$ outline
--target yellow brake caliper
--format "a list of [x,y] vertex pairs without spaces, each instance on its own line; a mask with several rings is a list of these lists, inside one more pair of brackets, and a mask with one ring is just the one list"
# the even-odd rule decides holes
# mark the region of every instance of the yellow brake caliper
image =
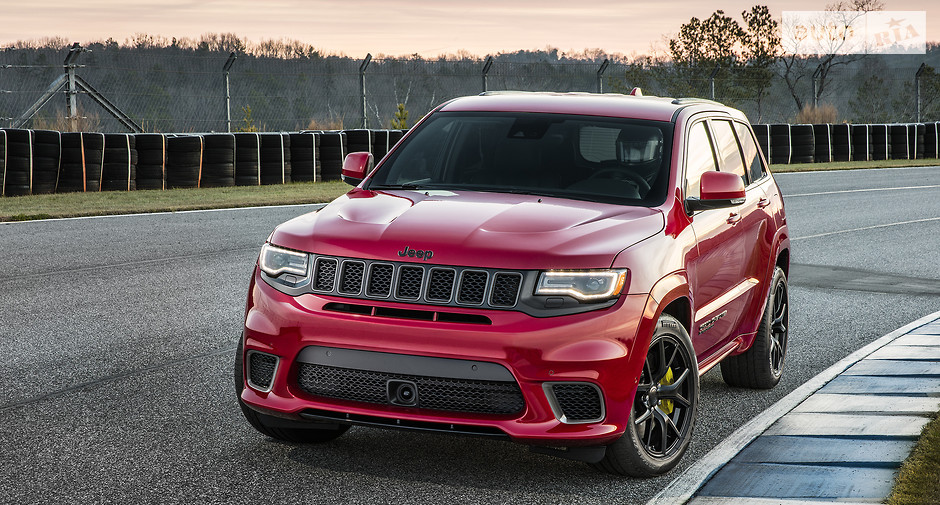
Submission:
[[[675,379],[673,371],[670,366],[667,371],[663,378],[659,383],[660,386],[665,386],[672,385]],[[661,400],[660,403],[661,408],[666,415],[671,415],[674,409],[674,400]]]

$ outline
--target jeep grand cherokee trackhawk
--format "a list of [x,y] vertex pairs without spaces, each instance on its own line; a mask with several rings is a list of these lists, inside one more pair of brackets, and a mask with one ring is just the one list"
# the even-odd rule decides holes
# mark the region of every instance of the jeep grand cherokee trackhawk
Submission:
[[611,473],[639,476],[662,474],[676,465],[689,443],[699,401],[699,376],[719,363],[723,379],[733,387],[772,388],[780,379],[787,346],[789,241],[781,195],[742,112],[709,101],[638,96],[534,93],[497,93],[454,99],[434,109],[373,169],[370,153],[348,154],[342,177],[356,187],[326,207],[278,226],[264,244],[251,281],[235,369],[238,398],[247,421],[267,437],[296,442],[327,442],[360,425],[504,438],[530,445],[536,451],[584,461]]

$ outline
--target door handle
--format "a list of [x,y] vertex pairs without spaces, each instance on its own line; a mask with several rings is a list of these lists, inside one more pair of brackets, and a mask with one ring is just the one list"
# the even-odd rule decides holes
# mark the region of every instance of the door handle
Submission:
[[771,204],[771,200],[767,198],[761,198],[757,204],[758,208],[764,208],[770,205]]
[[731,213],[727,219],[727,223],[733,225],[737,224],[741,219],[741,215],[737,213]]

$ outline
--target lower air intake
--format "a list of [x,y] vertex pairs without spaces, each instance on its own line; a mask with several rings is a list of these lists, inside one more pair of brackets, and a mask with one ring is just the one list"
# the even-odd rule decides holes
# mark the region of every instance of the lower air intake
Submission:
[[565,424],[582,424],[602,421],[605,416],[603,400],[600,389],[591,383],[570,382],[572,383],[554,383],[546,385],[546,393],[557,418]]
[[262,392],[266,392],[270,391],[278,362],[278,358],[273,355],[256,351],[248,351],[247,356],[247,367],[248,385],[254,389]]

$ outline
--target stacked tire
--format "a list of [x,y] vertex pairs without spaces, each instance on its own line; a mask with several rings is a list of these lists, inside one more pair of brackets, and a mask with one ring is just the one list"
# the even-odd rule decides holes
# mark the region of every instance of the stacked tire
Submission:
[[167,136],[166,177],[166,185],[167,189],[183,188],[188,189],[199,187],[202,173],[203,137],[198,135]]
[[925,157],[934,158],[940,158],[940,123],[929,123],[925,125],[924,146],[925,144]]
[[869,125],[869,132],[871,137],[872,160],[884,160],[891,159],[892,155],[891,130],[888,125],[880,124],[878,125]]
[[33,146],[32,151],[33,155],[32,170],[32,194],[50,194],[55,192],[58,179],[61,159],[61,132],[49,130],[34,130],[32,138]]
[[406,131],[400,130],[389,130],[389,151],[391,151],[394,147],[401,139],[404,135]]
[[790,124],[772,124],[770,127],[770,150],[771,156],[770,163],[775,164],[789,164],[791,160],[790,129]]
[[[757,125],[752,125],[755,135],[757,143],[761,151],[764,155],[764,159],[769,162],[770,158],[770,127],[766,124],[755,124]],[[390,144],[395,135],[394,132],[390,132]]]
[[5,133],[6,141],[6,158],[3,191],[4,196],[19,196],[32,194],[32,150],[33,144],[32,139],[33,131],[23,129],[6,129]]
[[201,187],[230,187],[235,186],[235,167],[236,149],[235,138],[233,134],[220,133],[203,135],[204,143]]
[[291,181],[290,148],[290,139],[289,134],[273,133],[261,133],[260,138],[260,181],[261,185],[283,184]]
[[374,154],[373,148],[375,139],[374,131],[361,129],[345,131],[347,143],[347,153],[358,152],[369,152]]
[[61,134],[61,158],[58,182],[56,188],[56,193],[73,192],[84,192],[86,183],[85,158],[83,139],[83,134],[76,132],[67,132]]
[[320,133],[321,176],[323,181],[341,180],[342,165],[346,154],[346,136],[344,132],[336,131]]
[[907,125],[893,124],[888,126],[889,130],[889,135],[891,146],[891,155],[892,159],[912,159],[909,150],[909,133]]
[[0,196],[2,196],[5,184],[6,170],[6,154],[7,150],[6,133],[4,130],[0,130]]
[[852,138],[850,125],[842,123],[843,124],[831,124],[830,127],[832,161],[850,161],[852,154]]
[[312,132],[290,134],[291,177],[292,181],[301,182],[309,182],[322,180],[321,172],[322,168],[319,158],[319,134]]
[[815,139],[813,125],[809,124],[799,124],[797,125],[792,125],[790,129],[791,147],[791,163],[813,163],[814,159],[815,143]]
[[376,130],[373,132],[374,138],[374,142],[372,148],[372,152],[374,156],[376,163],[382,159],[388,152],[391,145],[389,143],[389,130]]
[[235,182],[237,186],[256,186],[260,184],[260,135],[257,133],[246,133],[234,133],[235,141]]
[[814,162],[826,163],[832,161],[832,153],[831,124],[813,124],[814,143]]
[[136,146],[138,153],[137,176],[136,182],[138,190],[165,190],[166,170],[166,137],[162,134],[136,134]]
[[137,162],[136,139],[133,134],[105,134],[104,145],[103,168],[101,178],[101,191],[128,191],[136,189],[136,166]]
[[925,131],[926,125],[920,123],[918,124],[909,124],[908,126],[909,152],[911,159],[923,159],[924,157]]
[[105,135],[101,133],[82,133],[86,181],[85,186],[85,191],[100,191],[102,186],[101,182],[104,169],[104,161]]
[[851,152],[851,159],[854,161],[867,161],[872,159],[872,151],[871,134],[869,125],[850,125],[850,131],[851,143],[852,147]]

